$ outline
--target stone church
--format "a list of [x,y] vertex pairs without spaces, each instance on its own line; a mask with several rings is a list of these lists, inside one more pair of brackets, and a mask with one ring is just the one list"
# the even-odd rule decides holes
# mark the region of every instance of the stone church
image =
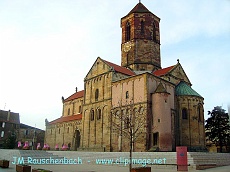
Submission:
[[57,144],[60,148],[63,144],[69,145],[70,150],[103,151],[128,151],[131,144],[133,151],[175,151],[176,146],[187,146],[189,151],[199,151],[205,149],[204,116],[204,111],[203,106],[204,98],[191,88],[192,84],[178,59],[176,64],[162,69],[161,63],[160,46],[160,18],[147,9],[142,3],[138,3],[128,14],[121,18],[120,26],[122,31],[121,54],[121,65],[115,64],[99,57],[95,61],[84,80],[84,90],[80,91],[76,90],[72,95],[67,98],[62,97],[63,107],[62,117],[49,122],[47,119],[46,124],[45,143],[49,144],[52,150]]

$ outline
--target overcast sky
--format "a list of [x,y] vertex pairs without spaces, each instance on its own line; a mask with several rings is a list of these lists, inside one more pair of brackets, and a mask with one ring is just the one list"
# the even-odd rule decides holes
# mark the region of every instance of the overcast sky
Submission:
[[[60,117],[62,112],[61,96],[66,98],[75,92],[75,87],[82,91],[84,78],[98,56],[113,63],[120,64],[121,58],[121,36],[120,19],[127,14],[137,4],[138,0],[66,0],[0,0],[0,109],[19,113],[21,122],[38,128],[45,129],[45,117],[50,121]],[[230,101],[230,0],[222,0],[142,0],[143,4],[153,13],[161,18],[160,27],[162,68],[177,64],[178,58],[193,85],[192,88],[204,97],[205,118],[208,110],[212,110],[214,106],[220,105],[227,110],[227,105]]]

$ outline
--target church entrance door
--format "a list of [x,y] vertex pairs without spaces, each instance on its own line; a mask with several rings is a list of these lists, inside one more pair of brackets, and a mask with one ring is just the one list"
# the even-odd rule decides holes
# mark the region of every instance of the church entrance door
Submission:
[[78,150],[76,149],[80,147],[80,138],[81,140],[80,132],[81,131],[77,130],[75,132],[76,136],[75,134],[75,150]]

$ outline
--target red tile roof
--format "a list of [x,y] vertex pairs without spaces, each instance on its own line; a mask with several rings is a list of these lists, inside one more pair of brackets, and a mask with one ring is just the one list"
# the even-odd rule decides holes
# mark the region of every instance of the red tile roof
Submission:
[[109,66],[113,67],[115,71],[121,73],[131,76],[135,75],[136,74],[132,71],[124,67],[119,66],[113,63],[109,62],[105,60],[103,61],[109,65]]
[[82,118],[82,114],[77,114],[79,115],[74,115],[65,117],[61,117],[57,119],[50,122],[48,123],[50,124],[54,124],[59,123],[72,121],[77,120],[81,120]]
[[161,76],[167,74],[170,70],[174,68],[174,66],[169,66],[171,67],[164,68],[153,72],[153,74],[157,76]]
[[70,101],[75,99],[80,98],[84,96],[84,90],[77,92],[70,96],[66,99],[65,98],[65,102]]

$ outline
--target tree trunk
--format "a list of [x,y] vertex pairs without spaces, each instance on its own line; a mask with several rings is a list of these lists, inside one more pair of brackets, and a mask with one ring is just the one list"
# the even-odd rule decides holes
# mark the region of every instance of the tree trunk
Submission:
[[130,157],[129,161],[130,159],[129,166],[129,171],[131,172],[132,168],[132,130],[130,127]]

